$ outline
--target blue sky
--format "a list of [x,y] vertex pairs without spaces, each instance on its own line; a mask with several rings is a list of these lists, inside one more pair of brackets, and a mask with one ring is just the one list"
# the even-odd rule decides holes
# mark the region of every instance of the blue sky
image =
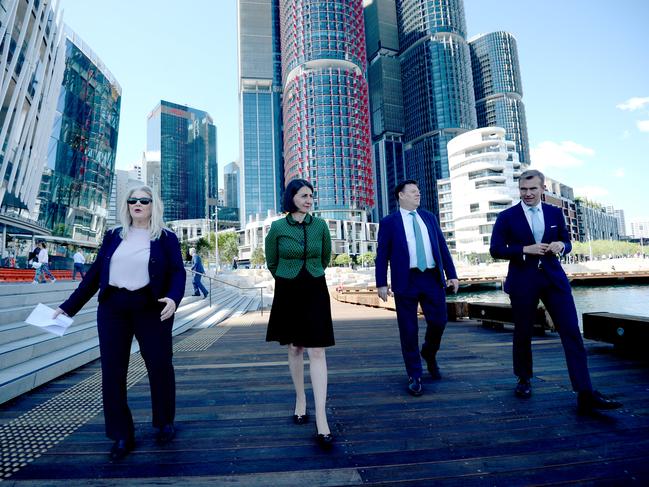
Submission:
[[[490,0],[464,0],[468,36],[500,30],[511,32],[517,38],[533,165],[551,177],[573,187],[577,193],[625,211],[627,220],[649,220],[649,210],[640,200],[649,166],[649,63],[644,32],[649,14],[649,3],[644,0]],[[123,95],[117,158],[117,166],[124,169],[139,160],[145,145],[146,116],[161,99],[188,105],[209,112],[217,125],[219,172],[228,163],[238,158],[239,148],[238,130],[236,0],[110,0],[62,0],[64,19],[100,57],[122,85]]]

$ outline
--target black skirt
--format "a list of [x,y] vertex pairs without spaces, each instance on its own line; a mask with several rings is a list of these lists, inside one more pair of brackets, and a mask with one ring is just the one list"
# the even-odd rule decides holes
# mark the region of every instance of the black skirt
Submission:
[[266,341],[277,341],[283,345],[291,344],[304,347],[329,347],[335,344],[333,331],[329,293],[327,287],[325,276],[312,277],[304,267],[295,279],[275,278],[275,286],[274,297],[267,329]]

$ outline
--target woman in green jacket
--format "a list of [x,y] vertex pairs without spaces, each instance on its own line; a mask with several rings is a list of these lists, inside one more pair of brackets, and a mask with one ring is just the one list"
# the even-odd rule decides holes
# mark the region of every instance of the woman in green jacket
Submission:
[[304,424],[308,422],[304,384],[303,352],[306,347],[310,362],[310,374],[314,396],[317,434],[315,439],[322,448],[331,447],[333,439],[326,417],[327,371],[325,348],[334,344],[329,294],[325,278],[325,271],[331,256],[331,240],[329,228],[325,221],[309,214],[313,204],[313,186],[306,180],[294,179],[286,187],[284,198],[284,210],[288,212],[285,218],[274,221],[265,240],[265,251],[268,268],[275,279],[274,299],[269,320],[266,341],[275,341],[288,346],[289,367],[296,393],[296,402],[293,420],[295,424]]

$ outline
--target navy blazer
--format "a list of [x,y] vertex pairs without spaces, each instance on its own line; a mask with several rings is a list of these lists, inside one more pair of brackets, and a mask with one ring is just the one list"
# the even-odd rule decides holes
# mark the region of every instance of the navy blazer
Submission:
[[[538,269],[542,269],[554,285],[565,290],[570,290],[570,285],[559,259],[556,255],[547,255],[539,256],[523,254],[523,247],[535,244],[535,239],[524,212],[523,203],[519,203],[501,212],[498,216],[493,229],[490,246],[490,253],[494,258],[509,260],[509,267],[504,289],[507,294],[525,293],[530,282],[538,276]],[[556,241],[564,242],[565,248],[563,254],[569,253],[572,248],[562,209],[548,204],[542,203],[545,228],[542,243],[550,243]]]
[[[381,219],[379,226],[377,252],[375,263],[375,269],[376,287],[382,287],[387,286],[387,268],[389,262],[391,279],[391,288],[394,293],[407,293],[409,280],[410,264],[410,259],[403,219],[399,210]],[[444,275],[448,279],[457,279],[455,267],[441,229],[434,214],[422,209],[416,211],[427,227],[435,263],[439,269],[441,278],[440,287],[445,287]]]
[[[164,229],[158,240],[151,240],[150,249],[150,256],[148,266],[152,294],[156,300],[165,297],[171,298],[178,306],[184,295],[186,274],[177,236],[172,231]],[[98,302],[101,302],[105,292],[109,285],[109,277],[110,261],[116,249],[122,241],[119,227],[108,231],[99,250],[97,257],[75,291],[60,307],[69,316],[74,316],[99,289]]]

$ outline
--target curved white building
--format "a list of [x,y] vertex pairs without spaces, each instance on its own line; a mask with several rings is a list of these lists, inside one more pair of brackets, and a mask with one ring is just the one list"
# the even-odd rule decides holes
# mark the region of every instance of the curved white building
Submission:
[[456,249],[459,254],[467,254],[471,253],[484,254],[489,252],[489,244],[494,223],[499,212],[519,201],[518,181],[521,171],[521,165],[513,142],[505,139],[505,129],[498,127],[487,127],[469,131],[454,138],[448,143],[449,165]]

